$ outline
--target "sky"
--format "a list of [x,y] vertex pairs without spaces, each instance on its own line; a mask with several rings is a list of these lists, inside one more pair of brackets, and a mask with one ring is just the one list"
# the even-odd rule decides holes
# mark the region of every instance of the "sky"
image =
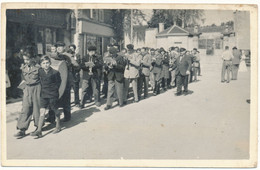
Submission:
[[[219,25],[222,23],[220,22],[226,22],[232,20],[233,20],[233,11],[229,10],[205,10],[204,15],[205,13],[204,19],[205,17],[205,22],[200,24],[201,26],[212,25],[212,24]],[[152,10],[142,10],[146,15],[146,19],[149,21],[152,15]]]

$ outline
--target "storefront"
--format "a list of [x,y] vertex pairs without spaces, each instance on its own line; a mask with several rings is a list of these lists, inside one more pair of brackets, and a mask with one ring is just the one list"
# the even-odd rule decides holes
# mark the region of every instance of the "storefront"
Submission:
[[14,52],[14,53],[27,46],[33,46],[35,50],[36,54],[41,55],[50,52],[51,45],[58,41],[62,41],[66,43],[66,45],[70,45],[70,35],[68,27],[69,22],[68,18],[69,10],[44,10],[26,9],[21,10],[7,10],[6,14],[7,16],[7,22],[6,47],[10,50]]
[[96,46],[97,50],[97,54],[101,55],[102,56],[107,50],[107,45],[111,43],[113,39],[114,35],[114,31],[110,23],[111,17],[111,10],[95,9],[83,9],[85,10],[81,10],[75,11],[76,15],[78,15],[78,21],[77,26],[79,27],[75,33],[73,38],[74,44],[75,44],[79,47],[79,51],[78,51],[81,56],[83,56],[87,55],[87,50],[89,46]]

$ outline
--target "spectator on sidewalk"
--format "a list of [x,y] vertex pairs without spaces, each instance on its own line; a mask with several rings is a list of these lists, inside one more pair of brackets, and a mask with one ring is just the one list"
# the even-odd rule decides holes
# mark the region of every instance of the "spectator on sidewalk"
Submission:
[[[222,65],[221,81],[223,84],[226,81],[228,84],[230,81],[230,74],[232,63],[233,56],[231,52],[229,50],[229,46],[227,46],[226,45],[225,50],[222,55],[223,64]],[[225,76],[227,73],[227,80],[225,80]]]
[[232,60],[232,66],[231,73],[232,71],[232,76],[231,80],[237,80],[238,71],[241,58],[242,54],[241,54],[240,50],[237,49],[237,47],[233,47],[232,50],[233,57]]

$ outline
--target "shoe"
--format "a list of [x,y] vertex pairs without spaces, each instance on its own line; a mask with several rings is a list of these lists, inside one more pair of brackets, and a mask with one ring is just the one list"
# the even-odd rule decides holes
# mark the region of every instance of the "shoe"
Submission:
[[63,122],[67,122],[71,120],[71,118],[65,118],[64,117]]
[[134,103],[138,103],[140,101],[138,100],[134,100]]
[[61,130],[61,128],[55,128],[55,131],[54,129],[53,134],[59,133]]
[[46,120],[46,122],[48,122],[52,124],[55,123],[55,116],[54,118],[49,116]]
[[24,137],[25,135],[25,131],[21,131],[23,130],[20,131],[13,136],[15,137]]
[[123,105],[126,105],[127,103],[127,101],[125,101],[124,100]]
[[78,107],[81,109],[85,108],[84,107],[84,105],[82,104]]
[[180,93],[175,93],[175,96],[180,96],[182,94]]
[[95,104],[98,108],[99,106],[100,108],[101,104],[100,102],[96,102]]
[[29,135],[33,136],[37,136],[39,138],[43,137],[42,134],[42,132],[36,131],[34,132],[33,132]]
[[226,82],[229,83],[229,81]]
[[108,110],[112,108],[110,107],[112,106],[108,105],[104,108],[104,110]]
[[76,104],[75,106],[79,108],[80,108],[80,104]]
[[224,83],[226,81],[221,81],[221,83]]

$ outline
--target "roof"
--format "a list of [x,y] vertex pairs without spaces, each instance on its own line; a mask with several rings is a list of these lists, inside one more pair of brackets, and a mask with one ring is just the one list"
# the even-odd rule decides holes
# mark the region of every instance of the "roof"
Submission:
[[194,32],[194,27],[186,27],[185,29],[180,27],[176,25],[174,25],[170,27],[161,32],[159,32],[156,36],[156,37],[173,36],[184,36],[195,35],[199,35],[203,33],[209,33],[218,32],[224,34],[231,34],[233,32],[233,28],[229,28],[227,33],[226,30],[226,26],[210,26],[198,27],[198,32]]
[[186,30],[176,25],[174,25],[170,27],[161,32],[159,32],[156,36],[160,37],[161,36],[177,35],[181,35],[188,36],[190,33]]
[[[221,32],[219,33],[225,32],[226,26],[206,26],[202,27],[198,27],[198,32],[203,33],[208,33],[217,32]],[[188,28],[184,28],[192,34],[194,33],[194,27],[186,27]],[[232,32],[233,29],[231,28],[229,28],[229,32]]]

